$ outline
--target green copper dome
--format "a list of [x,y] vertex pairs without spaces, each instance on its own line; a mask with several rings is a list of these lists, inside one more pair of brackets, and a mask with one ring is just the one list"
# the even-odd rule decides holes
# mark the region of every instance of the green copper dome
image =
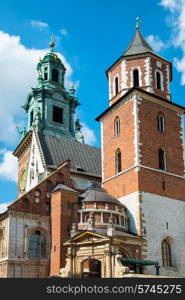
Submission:
[[62,64],[61,60],[60,59],[57,55],[58,54],[52,53],[54,52],[50,52],[46,54],[42,60],[42,62],[58,62],[56,63],[60,62]]

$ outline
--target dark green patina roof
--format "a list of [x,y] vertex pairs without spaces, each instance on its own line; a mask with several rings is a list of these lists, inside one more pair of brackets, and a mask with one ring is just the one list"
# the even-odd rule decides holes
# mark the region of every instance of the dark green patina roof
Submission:
[[55,167],[55,168],[67,160],[71,160],[71,170],[72,170],[86,174],[90,174],[93,176],[101,177],[101,149],[97,147],[91,146],[86,144],[82,144],[72,139],[63,138],[59,138],[52,136],[48,135],[44,135],[39,133],[39,138],[42,149],[44,156],[45,161],[47,166]]
[[150,46],[144,38],[140,32],[137,28],[133,39],[126,50],[123,54],[123,56],[133,55],[145,53],[150,52],[154,53],[153,49]]
[[54,53],[52,52],[50,52],[46,54],[43,59],[42,62],[51,62],[49,61],[61,62],[60,58]]

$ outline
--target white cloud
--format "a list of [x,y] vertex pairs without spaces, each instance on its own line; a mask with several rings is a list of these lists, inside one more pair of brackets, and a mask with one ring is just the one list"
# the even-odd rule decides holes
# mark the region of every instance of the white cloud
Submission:
[[11,203],[0,203],[0,214],[6,211],[7,210],[7,206]]
[[166,47],[166,44],[161,40],[160,40],[158,36],[152,35],[150,35],[146,37],[146,39],[149,44],[153,49],[153,50],[157,52],[161,50]]
[[182,51],[182,57],[181,59],[175,58],[175,65],[178,71],[182,73],[181,80],[181,84],[185,86],[185,0],[161,0],[160,5],[169,10],[171,14],[170,18],[171,22],[170,21],[170,26],[172,26],[172,42],[175,47],[179,47]]
[[18,166],[17,160],[13,155],[11,151],[6,151],[4,148],[3,150],[2,148],[1,153],[3,156],[2,162],[0,164],[0,179],[6,180],[9,181],[17,182]]
[[[18,135],[17,133],[16,126],[23,125],[23,118],[25,113],[21,107],[25,102],[27,95],[30,90],[30,87],[35,87],[37,83],[37,74],[36,67],[39,57],[43,57],[46,52],[48,52],[48,49],[31,49],[27,48],[22,44],[19,36],[12,36],[4,32],[0,31],[0,76],[1,80],[0,89],[0,103],[1,107],[0,112],[0,141],[11,144],[17,142]],[[70,65],[67,61],[64,56],[58,53],[66,68],[66,87],[70,88],[72,84],[71,77],[73,71]]]
[[41,31],[44,29],[49,28],[49,25],[46,23],[41,21],[35,20],[31,20],[30,22],[32,27],[37,28]]
[[161,0],[160,5],[166,8],[167,9],[168,9],[172,12],[173,12],[178,9],[180,9],[181,5],[181,2],[183,2],[183,0]]
[[61,29],[60,30],[61,35],[66,36],[68,33],[66,29],[63,28]]
[[89,128],[87,124],[83,122],[81,122],[82,127],[83,126],[81,130],[82,134],[84,135],[85,143],[91,145],[92,145],[96,142],[96,138],[95,134],[93,130]]

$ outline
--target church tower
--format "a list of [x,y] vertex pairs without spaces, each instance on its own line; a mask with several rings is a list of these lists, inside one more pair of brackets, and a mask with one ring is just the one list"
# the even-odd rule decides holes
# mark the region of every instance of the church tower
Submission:
[[185,233],[184,221],[185,207],[185,177],[184,144],[183,139],[184,125],[183,116],[185,108],[172,102],[169,85],[172,78],[172,66],[170,62],[154,52],[142,35],[137,24],[134,37],[127,49],[123,54],[106,72],[109,82],[109,106],[97,119],[101,124],[102,148],[102,176],[103,186],[107,191],[122,202],[127,207],[130,218],[130,231],[143,237],[146,241],[142,250],[142,258],[159,261],[160,273],[164,275],[185,275],[185,243],[184,239]]
[[[57,54],[53,50],[54,44],[51,40],[50,47],[50,51],[41,59],[37,65],[38,77],[38,82],[36,87],[31,90],[28,95],[25,103],[23,107],[27,114],[27,129],[19,130],[22,139],[13,154],[18,158],[18,195],[21,196],[35,186],[44,179],[56,169],[58,165],[74,156],[73,151],[78,144],[84,144],[84,138],[81,132],[81,125],[78,119],[74,123],[74,116],[77,106],[80,104],[75,96],[74,84],[68,92],[65,86],[65,75],[66,69],[63,63]],[[73,169],[80,163],[78,161]]]
[[53,47],[54,45],[52,41],[50,44],[52,50],[46,54],[43,59],[40,60],[37,66],[38,76],[38,84],[36,88],[32,88],[32,91],[28,94],[26,102],[23,107],[28,115],[28,130],[34,127],[36,127],[38,131],[52,136],[69,138],[73,139],[75,137],[74,124],[74,117],[75,109],[79,104],[77,100],[74,95],[75,90],[73,86],[68,93],[66,89],[64,84],[66,68],[64,66],[60,58],[53,51]]

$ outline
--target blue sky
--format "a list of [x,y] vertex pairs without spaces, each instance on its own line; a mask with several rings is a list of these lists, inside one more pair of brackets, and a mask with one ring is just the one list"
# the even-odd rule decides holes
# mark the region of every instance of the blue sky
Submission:
[[30,87],[35,85],[36,78],[35,67],[39,57],[47,51],[49,39],[52,33],[56,36],[56,44],[55,51],[61,53],[68,68],[67,83],[68,88],[74,82],[78,84],[77,96],[81,104],[78,111],[78,115],[83,123],[87,137],[86,142],[100,147],[100,130],[99,125],[94,119],[108,107],[108,86],[105,71],[122,53],[127,47],[135,32],[135,17],[140,16],[142,20],[141,31],[144,36],[152,44],[159,54],[174,63],[173,72],[173,82],[171,86],[172,98],[177,104],[185,105],[184,93],[185,87],[185,0],[142,0],[138,1],[134,0],[127,1],[119,0],[74,0],[68,1],[64,0],[42,1],[20,1],[0,0],[0,102],[2,107],[0,115],[0,203],[9,202],[15,200],[17,195],[16,178],[16,163],[12,156],[11,151],[17,146],[18,138],[16,131],[16,126],[22,126],[25,119],[24,112],[20,107],[24,102]]

